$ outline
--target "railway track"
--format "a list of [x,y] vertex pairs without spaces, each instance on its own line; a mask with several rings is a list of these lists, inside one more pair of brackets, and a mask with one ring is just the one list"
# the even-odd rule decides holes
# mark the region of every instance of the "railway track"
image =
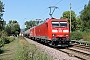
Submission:
[[76,43],[75,44],[73,43],[72,42],[68,48],[67,47],[63,49],[64,48],[55,48],[55,49],[63,52],[67,54],[72,57],[75,57],[81,60],[90,60],[90,46],[89,45],[85,46],[84,44],[80,44]]
[[90,60],[90,52],[85,51],[74,48],[68,48],[64,49],[58,49],[58,50],[68,54],[70,56],[72,56],[78,58],[82,60]]
[[82,44],[71,44],[74,46],[67,48],[63,48],[65,49],[61,48],[57,49],[59,48],[54,48],[56,49],[63,52],[68,54],[69,56],[79,58],[77,59],[84,60],[90,60],[90,46],[86,46]]
[[[75,44],[71,44],[74,46],[67,48],[64,49],[60,48],[53,48],[55,49],[65,53],[72,57],[75,57],[81,60],[90,60],[90,56],[89,47],[88,46],[86,47],[83,45]],[[88,51],[84,50],[85,49],[89,50]],[[42,43],[41,42],[41,44],[42,44]],[[80,50],[80,48],[81,48],[81,49]],[[82,49],[82,48],[83,48],[84,49]]]
[[73,45],[73,47],[78,49],[90,52],[90,46],[88,45],[80,44],[76,43],[74,43],[70,45]]
[[62,48],[57,49],[59,48],[53,48],[56,49],[65,53],[72,57],[75,57],[81,60],[90,60],[90,46],[86,46],[82,44],[71,44],[74,46],[67,48],[64,49]]

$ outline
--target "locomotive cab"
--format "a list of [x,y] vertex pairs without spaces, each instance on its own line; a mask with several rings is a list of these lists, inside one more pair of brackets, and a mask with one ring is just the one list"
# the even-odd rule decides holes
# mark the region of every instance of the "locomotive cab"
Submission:
[[52,32],[51,30],[52,36],[52,44],[60,46],[65,45],[69,45],[70,39],[69,25],[67,21],[68,20],[59,20],[61,19],[55,20],[53,19],[51,22],[51,28]]

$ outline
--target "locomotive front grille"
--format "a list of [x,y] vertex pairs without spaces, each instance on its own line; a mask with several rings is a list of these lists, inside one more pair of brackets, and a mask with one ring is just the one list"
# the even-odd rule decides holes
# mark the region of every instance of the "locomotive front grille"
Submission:
[[70,42],[70,38],[61,37],[63,38],[58,37],[57,38],[53,38],[52,41],[54,41],[62,43]]

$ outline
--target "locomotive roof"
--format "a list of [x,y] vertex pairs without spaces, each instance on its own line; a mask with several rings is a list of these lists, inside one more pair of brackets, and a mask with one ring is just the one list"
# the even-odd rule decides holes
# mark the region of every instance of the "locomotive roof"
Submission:
[[42,22],[37,25],[38,26],[44,23],[50,21],[48,20],[55,21],[69,21],[66,19],[62,19],[64,18],[59,19],[53,18],[47,18],[46,20]]
[[67,21],[67,19],[51,19],[49,20],[60,21]]

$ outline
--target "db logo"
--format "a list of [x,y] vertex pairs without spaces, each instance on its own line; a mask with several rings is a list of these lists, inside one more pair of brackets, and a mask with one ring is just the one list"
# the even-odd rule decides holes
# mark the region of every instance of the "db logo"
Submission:
[[59,30],[59,32],[62,32],[62,30]]

